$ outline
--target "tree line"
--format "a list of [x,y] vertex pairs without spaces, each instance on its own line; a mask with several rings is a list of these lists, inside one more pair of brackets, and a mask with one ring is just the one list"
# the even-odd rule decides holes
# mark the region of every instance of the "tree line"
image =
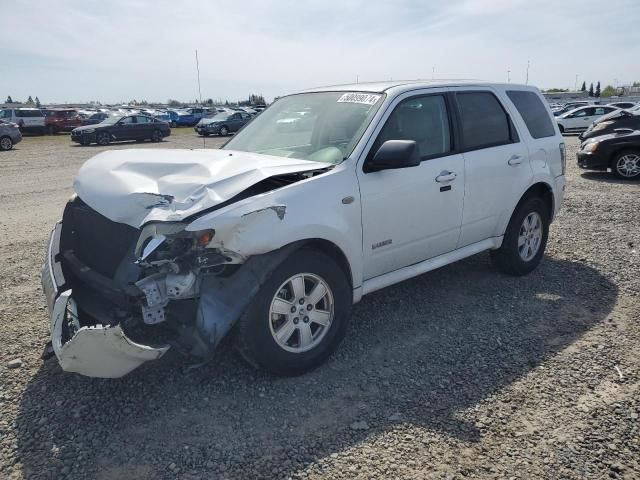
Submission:
[[40,107],[41,103],[38,97],[36,95],[35,100],[30,95],[26,101],[27,102],[23,102],[16,100],[14,101],[10,95],[9,95],[4,103],[9,104],[24,104],[26,105]]

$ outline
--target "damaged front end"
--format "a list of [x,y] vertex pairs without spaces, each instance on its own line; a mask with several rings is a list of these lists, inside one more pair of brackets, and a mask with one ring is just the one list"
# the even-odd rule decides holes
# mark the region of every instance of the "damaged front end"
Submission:
[[[158,359],[172,346],[186,354],[203,359],[209,358],[216,347],[255,296],[269,271],[289,254],[286,248],[248,258],[212,244],[217,232],[211,229],[193,232],[186,230],[187,222],[153,222],[140,229],[112,221],[94,210],[76,196],[66,206],[63,217],[52,233],[42,275],[43,289],[48,302],[53,350],[64,370],[90,376],[112,378],[123,376],[146,361]],[[282,211],[273,208],[269,215],[281,219]]]

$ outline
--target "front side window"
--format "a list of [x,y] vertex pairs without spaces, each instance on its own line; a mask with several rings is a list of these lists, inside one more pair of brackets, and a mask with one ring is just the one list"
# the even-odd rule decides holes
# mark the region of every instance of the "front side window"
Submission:
[[346,92],[320,92],[293,95],[279,99],[261,114],[250,122],[225,145],[225,149],[243,151],[337,164],[349,156],[382,103],[384,94],[364,92]]
[[511,130],[508,116],[496,97],[490,92],[467,92],[455,94],[460,112],[463,141],[466,149],[470,150],[495,146],[511,143]]
[[151,119],[149,117],[143,116],[137,116],[137,123],[139,124],[150,123]]
[[555,135],[555,131],[549,115],[538,95],[535,92],[514,90],[506,92],[508,97],[513,103],[523,119],[530,133],[532,138],[536,139],[553,136]]
[[434,156],[441,155],[451,151],[451,138],[448,113],[444,95],[428,95],[424,96],[414,97],[404,100],[397,105],[387,120],[372,148],[370,153],[374,154],[385,141],[392,140],[412,140],[417,143],[420,155],[423,159]]
[[583,109],[576,112],[575,111],[572,117],[581,117],[589,115],[591,115],[590,110],[594,110],[592,109]]

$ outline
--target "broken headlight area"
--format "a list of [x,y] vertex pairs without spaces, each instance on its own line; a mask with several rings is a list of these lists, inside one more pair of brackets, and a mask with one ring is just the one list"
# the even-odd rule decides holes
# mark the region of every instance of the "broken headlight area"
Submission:
[[181,223],[158,223],[138,229],[108,219],[88,206],[79,198],[75,198],[66,206],[61,229],[60,252],[54,255],[60,260],[66,284],[58,290],[74,292],[67,303],[60,338],[62,344],[69,342],[85,328],[91,329],[94,334],[97,327],[122,329],[117,334],[134,343],[155,348],[165,345],[172,345],[191,355],[208,356],[229,328],[197,320],[209,314],[202,311],[202,285],[210,277],[228,277],[236,271],[241,258],[229,253],[209,247],[216,234],[213,230],[187,232]]

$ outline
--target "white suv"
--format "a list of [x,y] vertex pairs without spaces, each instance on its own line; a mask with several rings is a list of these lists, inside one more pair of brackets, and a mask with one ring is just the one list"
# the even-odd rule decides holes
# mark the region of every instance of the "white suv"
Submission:
[[144,362],[160,357],[171,347],[205,359],[234,326],[239,351],[253,364],[281,375],[299,374],[317,366],[336,348],[346,332],[352,306],[366,294],[488,249],[498,270],[515,275],[527,274],[539,264],[545,250],[549,225],[562,203],[565,186],[564,142],[538,89],[526,86],[459,81],[413,81],[318,88],[279,99],[218,150],[121,150],[102,153],[82,165],[74,184],[75,193],[51,236],[42,284],[50,308],[52,348],[64,370],[100,377],[120,377]]

